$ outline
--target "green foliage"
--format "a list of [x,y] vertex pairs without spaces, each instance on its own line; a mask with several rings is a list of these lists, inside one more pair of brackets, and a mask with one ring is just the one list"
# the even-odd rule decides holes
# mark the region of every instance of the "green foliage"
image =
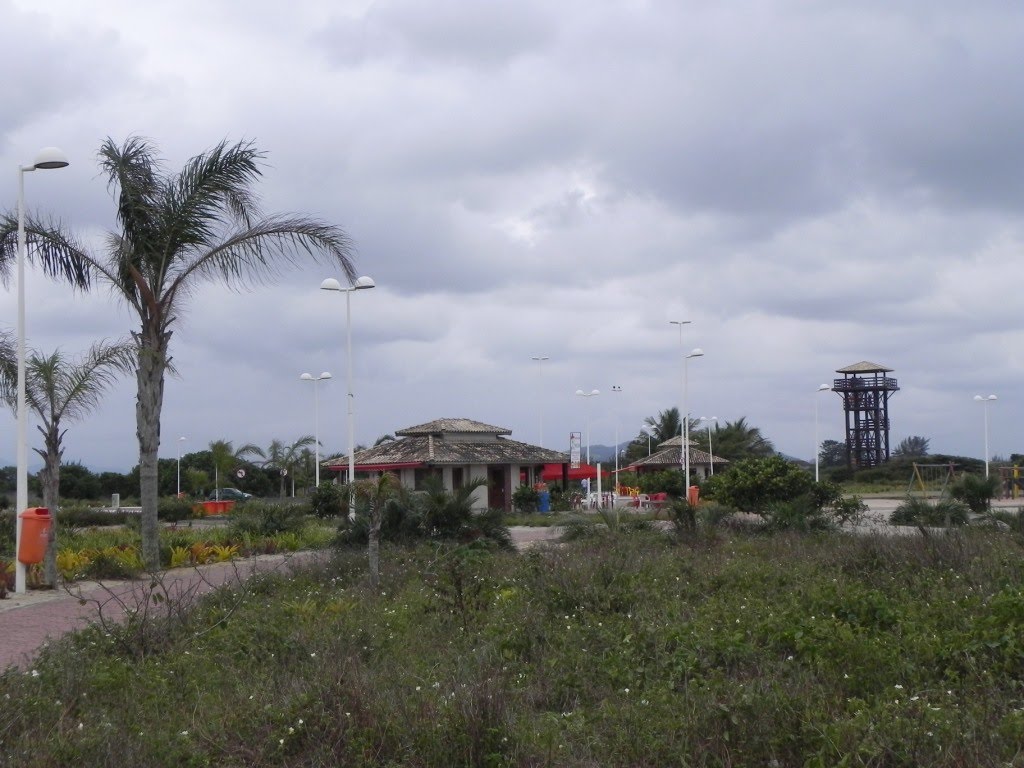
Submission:
[[969,509],[963,502],[952,499],[942,499],[932,502],[920,497],[908,497],[893,511],[890,517],[890,522],[894,525],[911,525],[937,527],[950,525],[957,526],[967,524]]
[[[474,481],[455,491],[447,492],[437,478],[429,478],[423,491],[411,492],[403,488],[395,488],[395,493],[385,501],[382,513],[381,540],[410,542],[419,539],[465,542],[483,538],[488,539],[505,548],[511,548],[511,539],[501,510],[473,511],[473,497],[475,489],[487,485],[485,480]],[[355,520],[342,519],[339,528],[338,543],[343,546],[367,543],[370,524],[366,500],[357,497]]]
[[112,603],[120,619],[48,645],[31,669],[0,675],[1,762],[13,765],[270,765],[565,766],[769,765],[1014,766],[1024,734],[1019,684],[1024,668],[1019,628],[1024,621],[1024,566],[1011,536],[969,530],[942,537],[725,536],[714,546],[681,551],[649,536],[598,536],[517,556],[485,547],[429,544],[387,552],[383,591],[364,588],[365,553],[341,553],[330,563],[263,578],[198,599],[147,581],[143,611]]
[[174,523],[189,519],[193,516],[193,504],[190,500],[173,496],[165,497],[160,498],[158,502],[158,518],[164,522]]
[[708,478],[702,486],[702,491],[707,497],[742,511],[764,513],[778,503],[791,501],[811,491],[814,481],[809,473],[778,455],[765,458],[746,459],[733,464],[725,471]]
[[310,495],[309,502],[313,515],[321,519],[337,517],[347,514],[348,500],[348,495],[343,486],[330,482],[322,482]]
[[916,458],[921,458],[927,456],[929,451],[930,439],[920,436],[910,436],[901,440],[892,453],[893,457]]
[[822,441],[818,455],[820,468],[824,469],[844,466],[846,462],[846,443],[829,439]]
[[991,502],[998,494],[1001,487],[1000,479],[996,476],[987,477],[965,473],[960,478],[950,489],[950,496],[954,499],[962,502],[967,505],[972,512],[979,514],[987,512],[991,509]]
[[640,474],[636,482],[642,493],[649,494],[665,492],[674,497],[681,497],[684,479],[680,470],[664,470],[656,472]]
[[243,505],[237,505],[231,510],[229,529],[233,535],[256,537],[273,535],[286,532],[300,532],[306,526],[308,509],[303,506],[267,502],[255,500],[251,500]]
[[516,488],[512,495],[512,502],[515,510],[522,513],[529,513],[537,511],[539,500],[539,492],[529,485],[521,485]]
[[721,425],[717,423],[713,431],[713,446],[715,455],[735,462],[751,458],[765,458],[773,455],[775,451],[772,442],[761,434],[760,429],[752,426],[747,423],[744,416],[736,420]]

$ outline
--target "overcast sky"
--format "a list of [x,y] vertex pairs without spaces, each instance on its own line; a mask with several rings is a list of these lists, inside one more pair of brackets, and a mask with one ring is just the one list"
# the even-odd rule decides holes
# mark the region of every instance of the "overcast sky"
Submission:
[[[892,368],[901,388],[890,403],[892,445],[913,434],[929,437],[932,451],[982,457],[984,409],[972,396],[998,394],[990,409],[992,453],[1024,452],[1024,405],[1017,396],[1024,360],[1020,294],[1024,289],[1024,5],[1008,1],[782,2],[384,0],[380,1],[0,0],[0,62],[3,66],[0,165],[10,171],[0,207],[15,209],[18,165],[49,144],[67,152],[70,168],[25,175],[27,207],[59,217],[98,249],[114,223],[114,203],[95,160],[101,141],[139,135],[154,141],[171,170],[222,140],[253,140],[268,156],[260,191],[265,212],[312,214],[344,227],[358,247],[357,272],[374,277],[378,288],[351,296],[357,443],[440,417],[466,417],[509,428],[522,441],[567,451],[569,432],[589,429],[593,445],[635,436],[643,419],[682,402],[681,339],[671,320],[685,320],[682,350],[704,349],[687,367],[691,415],[749,420],[787,454],[812,459],[817,399],[821,439],[844,439],[839,396],[815,391],[840,368],[866,359]],[[320,436],[327,452],[345,451],[345,296],[317,289],[331,271],[312,265],[248,293],[209,284],[194,296],[171,341],[179,377],[167,381],[161,456],[202,449],[217,438],[265,446],[314,432],[314,387],[298,375],[330,371],[335,378],[320,386]],[[28,346],[72,354],[135,328],[131,314],[104,292],[82,297],[34,272],[28,278]],[[134,380],[125,380],[86,422],[67,425],[65,460],[125,472],[137,462]],[[14,416],[0,415],[0,464],[15,463]],[[0,289],[0,322],[15,327],[14,283]]]

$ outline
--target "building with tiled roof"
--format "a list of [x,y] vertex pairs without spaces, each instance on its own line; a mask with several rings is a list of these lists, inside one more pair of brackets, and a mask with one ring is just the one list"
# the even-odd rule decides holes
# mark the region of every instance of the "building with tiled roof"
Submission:
[[[655,453],[632,462],[626,469],[638,473],[662,471],[668,469],[680,469],[683,463],[682,436],[676,436],[659,444],[658,449]],[[698,447],[694,440],[690,440],[687,452],[691,471],[699,478],[705,478],[712,473],[712,465],[721,466],[729,463],[727,459],[712,455]]]
[[[546,464],[563,464],[568,471],[569,455],[509,439],[511,430],[464,418],[445,418],[395,431],[396,438],[357,452],[353,456],[356,476],[363,475],[376,476],[383,472],[394,472],[404,487],[420,489],[428,477],[440,477],[446,490],[455,490],[478,478],[486,479],[488,484],[474,491],[474,509],[496,508],[511,509],[512,494],[520,485],[541,482],[541,474]],[[348,457],[343,456],[326,463],[328,470],[347,473]]]

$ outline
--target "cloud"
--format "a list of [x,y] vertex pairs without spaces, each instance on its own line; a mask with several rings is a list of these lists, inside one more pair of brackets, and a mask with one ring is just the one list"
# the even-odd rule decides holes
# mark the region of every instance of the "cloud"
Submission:
[[[724,420],[746,416],[787,453],[810,458],[816,388],[840,367],[866,358],[892,367],[902,386],[892,408],[893,436],[931,435],[933,449],[979,455],[980,416],[970,398],[979,391],[1000,394],[994,451],[1015,451],[1013,426],[1024,414],[1011,397],[1024,367],[1016,297],[1024,239],[1019,48],[1024,12],[1008,3],[752,2],[721,4],[637,0],[603,3],[342,2],[250,3],[246,10],[194,0],[165,4],[17,1],[0,5],[9,108],[0,119],[0,161],[12,169],[45,144],[60,145],[73,160],[70,168],[25,179],[29,209],[52,212],[97,249],[116,224],[116,208],[94,158],[104,137],[151,136],[172,169],[221,140],[253,139],[268,155],[259,190],[267,212],[307,212],[344,226],[358,245],[357,272],[373,276],[379,288],[352,297],[357,440],[443,416],[465,416],[512,428],[516,438],[534,440],[542,417],[548,445],[561,448],[585,416],[574,390],[623,388],[592,403],[594,442],[610,442],[681,399],[679,336],[669,320],[688,319],[682,345],[706,350],[690,369],[690,406]],[[195,293],[182,314],[171,347],[181,375],[167,384],[163,436],[187,434],[192,451],[220,438],[264,444],[313,432],[311,394],[296,377],[328,369],[321,428],[330,449],[345,448],[345,314],[340,297],[317,290],[328,270],[304,263],[252,291],[232,292],[213,282]],[[135,328],[131,314],[104,292],[81,298],[33,273],[28,283],[30,344],[76,351]],[[134,394],[129,380],[86,422],[68,431],[69,455],[101,468],[127,469],[134,461]],[[821,437],[842,438],[838,401],[823,400]],[[0,316],[14,319],[14,295],[0,292]],[[542,373],[530,356],[549,355]]]

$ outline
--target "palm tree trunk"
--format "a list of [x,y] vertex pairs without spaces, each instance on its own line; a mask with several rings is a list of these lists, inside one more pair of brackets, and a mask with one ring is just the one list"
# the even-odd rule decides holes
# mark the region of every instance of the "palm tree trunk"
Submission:
[[376,499],[371,505],[370,514],[370,525],[368,533],[368,562],[371,587],[378,588],[380,579],[379,564],[380,535],[382,511]]
[[47,584],[55,588],[58,582],[56,561],[57,541],[57,523],[59,499],[59,485],[61,456],[59,435],[52,429],[44,433],[46,449],[44,456],[44,467],[40,474],[43,494],[43,504],[49,511],[51,522],[48,537],[48,541],[44,559],[44,579]]
[[142,554],[145,567],[153,572],[159,570],[158,487],[158,454],[160,442],[160,421],[164,391],[165,355],[170,334],[161,334],[157,331],[144,325],[142,333],[135,336],[140,345],[137,375],[138,395],[136,411],[139,449]]

